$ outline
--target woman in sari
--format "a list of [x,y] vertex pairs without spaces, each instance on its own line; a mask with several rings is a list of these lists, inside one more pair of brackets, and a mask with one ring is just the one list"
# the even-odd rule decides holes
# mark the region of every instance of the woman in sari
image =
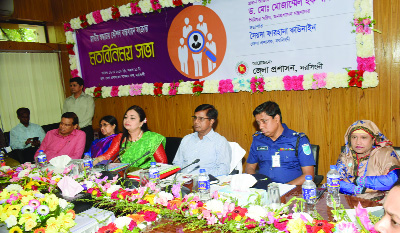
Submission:
[[341,153],[337,162],[337,168],[340,174],[340,192],[351,195],[355,195],[359,197],[367,199],[380,200],[384,197],[386,191],[388,191],[398,179],[400,164],[399,157],[394,150],[390,141],[381,133],[379,129],[372,121],[366,120],[360,120],[352,124],[348,129],[345,135],[345,151]]
[[123,132],[117,135],[113,140],[109,149],[105,153],[94,160],[94,165],[101,161],[115,158],[119,153],[119,158],[122,163],[129,163],[134,167],[149,168],[151,162],[167,163],[167,159],[164,148],[167,139],[163,136],[154,132],[149,131],[146,116],[144,110],[138,106],[134,105],[127,110],[124,116],[123,123]]
[[88,152],[91,156],[93,158],[95,158],[101,155],[106,152],[109,148],[113,139],[117,136],[118,130],[118,124],[117,119],[113,116],[108,115],[100,119],[100,123],[99,124],[101,132],[104,137],[93,141],[93,142]]

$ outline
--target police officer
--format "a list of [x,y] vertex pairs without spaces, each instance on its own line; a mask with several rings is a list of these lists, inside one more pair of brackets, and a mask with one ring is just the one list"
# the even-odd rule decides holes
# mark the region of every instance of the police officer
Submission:
[[259,173],[268,176],[273,182],[293,184],[294,185],[303,185],[306,175],[314,175],[314,169],[315,161],[313,156],[308,138],[303,134],[298,133],[290,129],[284,124],[282,124],[282,118],[280,109],[278,104],[272,101],[268,101],[258,106],[253,112],[256,121],[260,128],[260,131],[254,134],[252,143],[245,171],[249,174],[256,174],[257,164],[259,167]]

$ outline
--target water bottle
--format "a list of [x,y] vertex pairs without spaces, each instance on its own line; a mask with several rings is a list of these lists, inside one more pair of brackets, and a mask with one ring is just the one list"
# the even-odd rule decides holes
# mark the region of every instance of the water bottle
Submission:
[[84,155],[83,162],[84,169],[86,170],[86,173],[91,173],[91,171],[93,167],[93,161],[89,153],[85,153]]
[[336,206],[337,208],[340,204],[340,200],[339,193],[340,185],[339,180],[340,182],[340,176],[336,166],[335,165],[331,165],[330,168],[331,169],[327,174],[327,194],[328,194],[326,198],[327,202],[327,204],[329,207],[333,207],[333,201],[336,202]]
[[200,169],[200,174],[198,178],[198,191],[200,196],[200,200],[202,201],[206,201],[210,199],[210,183],[208,175],[205,169]]
[[158,168],[156,166],[156,162],[151,162],[150,164],[151,166],[149,170],[149,177],[151,182],[157,184],[159,183],[160,178],[160,174]]
[[5,159],[5,155],[3,151],[0,151],[0,163],[4,163],[5,162],[4,157]]
[[304,212],[311,214],[315,211],[314,210],[316,202],[316,184],[313,182],[312,177],[311,175],[306,175],[305,177],[305,181],[302,186],[303,199],[306,201],[305,206],[305,210]]
[[46,154],[42,151],[44,150],[39,150],[39,153],[37,157],[37,164],[36,166],[40,168],[44,168],[47,167],[48,161],[47,163],[47,158]]

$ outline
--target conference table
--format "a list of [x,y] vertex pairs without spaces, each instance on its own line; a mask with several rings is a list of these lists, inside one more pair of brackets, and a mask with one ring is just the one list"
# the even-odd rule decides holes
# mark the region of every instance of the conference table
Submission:
[[[363,207],[369,207],[382,206],[382,204],[369,200],[347,195],[340,194],[340,201],[343,205],[345,209],[353,209],[358,205],[359,201]],[[200,229],[196,231],[184,231],[185,225],[184,223],[176,224],[171,223],[167,225],[159,228],[151,229],[146,230],[145,232],[159,233],[164,232],[172,232],[176,233],[187,232],[192,232],[199,233],[204,231],[204,229]],[[316,205],[316,209],[321,216],[326,220],[333,221],[333,217],[331,212],[332,208],[331,208],[326,205],[326,200],[327,194],[325,192],[318,201]],[[297,186],[285,194],[281,198],[281,202],[285,204],[294,196],[298,197],[302,197],[302,190],[301,186]],[[161,220],[159,224],[168,223],[168,220]]]

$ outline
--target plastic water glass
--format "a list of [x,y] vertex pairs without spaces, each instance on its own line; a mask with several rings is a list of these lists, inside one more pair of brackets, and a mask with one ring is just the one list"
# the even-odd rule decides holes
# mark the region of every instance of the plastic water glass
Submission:
[[273,209],[277,209],[280,207],[281,203],[281,198],[279,189],[279,185],[276,183],[272,183],[268,185],[268,194],[270,207]]

